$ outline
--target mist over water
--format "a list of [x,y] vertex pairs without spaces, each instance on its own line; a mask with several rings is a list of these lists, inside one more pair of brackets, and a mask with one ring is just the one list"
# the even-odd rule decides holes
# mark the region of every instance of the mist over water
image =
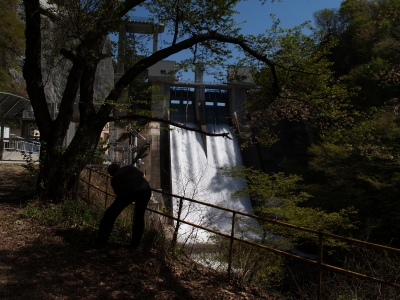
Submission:
[[[172,192],[175,194],[247,213],[254,214],[249,197],[231,198],[231,192],[242,188],[246,183],[242,180],[238,180],[223,176],[220,167],[230,167],[242,165],[242,161],[238,142],[230,127],[226,125],[207,125],[207,131],[216,133],[229,132],[233,140],[220,137],[213,137],[207,136],[207,156],[200,133],[190,131],[172,127],[171,136],[171,160],[172,182]],[[184,201],[181,218],[192,223],[211,228],[230,234],[232,223],[232,213],[209,207]],[[180,242],[205,243],[209,241],[210,233],[181,223],[178,238]],[[258,228],[258,223],[248,218],[239,218],[235,231],[239,237],[241,231],[245,231],[249,224]],[[178,216],[179,200],[175,198],[173,202],[174,208],[174,216]],[[196,126],[192,123],[187,126]]]

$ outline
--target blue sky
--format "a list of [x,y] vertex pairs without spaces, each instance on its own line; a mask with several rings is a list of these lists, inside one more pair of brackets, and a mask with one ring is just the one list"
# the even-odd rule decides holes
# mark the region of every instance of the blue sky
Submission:
[[246,23],[242,25],[243,33],[248,34],[255,33],[253,34],[263,33],[266,28],[270,27],[272,23],[269,16],[272,12],[281,21],[280,26],[284,28],[291,28],[304,22],[309,20],[312,21],[314,12],[324,8],[339,8],[341,0],[283,0],[280,2],[276,0],[272,4],[270,0],[263,5],[257,0],[250,0],[246,1],[242,1],[237,7],[237,9],[240,13],[237,18],[238,21],[246,20]]
[[[242,1],[237,5],[236,9],[239,13],[236,18],[239,23],[246,22],[240,25],[243,34],[259,34],[264,33],[266,29],[271,27],[272,24],[270,14],[274,14],[280,21],[280,27],[287,28],[291,28],[304,22],[313,20],[313,13],[318,10],[325,8],[339,8],[342,0],[283,0],[281,1],[275,0],[272,4],[270,0],[263,4],[258,0],[249,0],[247,1]],[[168,58],[170,60],[178,60],[189,55],[188,51],[184,51]],[[139,9],[133,13],[134,16],[147,17],[151,16],[143,9]],[[189,73],[185,74],[183,79],[193,79],[194,75]],[[161,39],[166,37],[163,33]]]

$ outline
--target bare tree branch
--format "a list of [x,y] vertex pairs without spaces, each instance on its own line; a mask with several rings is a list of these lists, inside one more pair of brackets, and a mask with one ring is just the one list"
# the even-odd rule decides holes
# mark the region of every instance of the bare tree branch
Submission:
[[123,1],[121,5],[116,9],[116,12],[115,17],[120,18],[121,18],[127,14],[130,10],[139,5],[145,2],[145,0],[125,0],[127,1]]
[[191,131],[199,132],[200,133],[209,136],[219,136],[233,140],[230,136],[228,132],[222,133],[212,133],[204,131],[203,130],[191,127],[178,123],[168,120],[162,118],[147,116],[131,114],[131,115],[115,117],[110,116],[110,117],[105,121],[110,122],[117,120],[128,119],[137,119],[141,118],[146,120],[160,122]]
[[174,31],[174,35],[172,43],[172,45],[175,45],[177,40],[177,38],[179,31],[180,13],[179,0],[177,0],[175,1],[176,9],[176,16],[174,21],[175,23]]

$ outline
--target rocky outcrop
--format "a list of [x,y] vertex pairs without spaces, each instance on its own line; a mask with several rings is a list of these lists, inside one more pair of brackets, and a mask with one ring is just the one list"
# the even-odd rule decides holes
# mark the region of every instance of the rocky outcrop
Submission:
[[[67,79],[68,73],[72,65],[72,63],[59,55],[59,46],[64,40],[65,31],[61,30],[55,30],[54,24],[46,17],[43,17],[44,23],[47,28],[46,32],[43,37],[43,50],[42,64],[43,82],[45,89],[46,98],[48,103],[60,103],[64,90]],[[97,69],[94,87],[94,99],[96,103],[100,103],[105,99],[114,83],[114,74],[113,61],[111,57],[108,57],[100,62]],[[16,81],[23,80],[22,73],[17,70],[13,69],[9,71]],[[111,52],[111,40],[108,38],[104,46],[104,53]],[[19,17],[24,16],[24,8],[21,0],[17,12]],[[18,61],[21,71],[24,63],[24,58],[22,56]],[[75,102],[79,103],[79,95]]]
[[[100,62],[97,68],[96,77],[94,85],[94,89],[95,93],[94,98],[97,101],[103,102],[110,92],[112,87],[114,86],[114,74],[113,59],[110,57],[105,59]],[[107,42],[105,46],[105,50],[110,52],[112,45],[111,47],[111,42],[109,38],[107,38]]]
[[[43,55],[42,64],[43,79],[47,101],[49,103],[60,103],[62,98],[67,79],[68,74],[72,64],[71,62],[59,56],[53,55],[48,52]],[[103,60],[98,64],[94,86],[94,99],[96,103],[101,103],[106,98],[110,91],[110,89],[114,84],[114,72],[112,58],[110,57]],[[108,51],[111,47],[111,43],[110,39],[107,39],[107,43],[104,47],[104,52]],[[79,103],[79,95],[75,102]]]

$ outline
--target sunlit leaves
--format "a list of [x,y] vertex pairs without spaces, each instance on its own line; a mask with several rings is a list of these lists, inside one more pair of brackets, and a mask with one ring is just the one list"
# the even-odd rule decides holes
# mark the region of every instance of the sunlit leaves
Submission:
[[[247,185],[240,190],[234,192],[232,196],[237,197],[250,196],[252,200],[255,204],[254,209],[257,214],[268,218],[281,220],[288,223],[323,231],[347,230],[355,226],[350,220],[349,215],[354,213],[353,209],[349,208],[336,212],[329,213],[319,208],[307,206],[307,201],[312,196],[303,191],[302,178],[297,175],[287,175],[283,173],[279,173],[267,174],[251,168],[240,167],[222,169],[224,175],[236,178],[241,178],[246,180]],[[314,236],[294,230],[271,224],[267,222],[261,222],[262,227],[270,233],[278,234],[285,237],[287,242],[294,242],[301,237],[316,238]]]
[[[348,97],[346,87],[336,80],[334,74],[331,70],[332,63],[327,58],[331,50],[337,43],[334,39],[327,38],[321,41],[319,32],[315,30],[306,23],[301,26],[290,29],[277,28],[278,24],[268,31],[266,36],[253,37],[251,41],[275,63],[279,88],[279,95],[275,93],[273,77],[270,69],[266,67],[259,68],[255,64],[253,77],[258,88],[249,93],[246,104],[246,111],[253,128],[257,132],[257,136],[265,136],[265,138],[257,141],[269,146],[275,140],[271,134],[271,127],[283,120],[300,122],[307,121],[319,128],[326,129],[343,121],[347,114],[348,106]],[[307,35],[303,33],[304,28],[308,28],[313,34]]]
[[[347,205],[353,205],[360,211],[359,216],[364,222],[364,226],[378,230],[390,226],[390,231],[386,228],[384,233],[375,232],[381,238],[386,239],[395,234],[399,227],[388,224],[398,224],[398,204],[400,183],[399,178],[400,128],[399,116],[394,113],[388,105],[388,111],[378,111],[364,116],[364,120],[357,122],[354,127],[343,132],[335,138],[327,139],[310,147],[309,151],[312,156],[309,165],[310,169],[319,175],[319,187],[315,185],[311,187],[310,192],[318,196],[322,204],[326,207],[343,207]],[[372,226],[365,222],[373,222]]]
[[26,97],[23,85],[19,86],[19,84],[14,82],[9,73],[10,68],[18,69],[17,63],[15,58],[21,56],[24,45],[23,40],[24,24],[17,18],[17,9],[18,1],[14,0],[1,0],[0,4],[2,8],[0,11],[0,90],[17,94]]

